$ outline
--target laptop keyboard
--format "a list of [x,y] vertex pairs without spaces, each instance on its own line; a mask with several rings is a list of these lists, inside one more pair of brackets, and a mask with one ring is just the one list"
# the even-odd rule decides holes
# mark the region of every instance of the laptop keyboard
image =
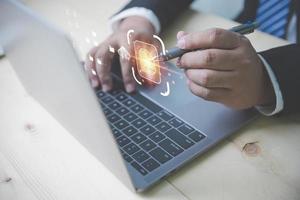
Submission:
[[100,101],[104,113],[120,148],[124,159],[132,166],[144,176],[166,163],[201,141],[206,137],[191,126],[151,101],[138,94],[130,95],[121,90],[115,90],[115,91],[108,93],[97,91],[97,95]]

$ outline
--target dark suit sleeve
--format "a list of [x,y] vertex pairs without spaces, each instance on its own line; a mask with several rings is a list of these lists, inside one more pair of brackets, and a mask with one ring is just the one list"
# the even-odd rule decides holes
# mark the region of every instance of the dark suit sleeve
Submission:
[[289,45],[268,50],[260,53],[270,65],[276,77],[279,84],[280,89],[283,96],[284,104],[284,108],[281,114],[287,114],[300,113],[300,44],[292,44],[294,45]]
[[186,9],[187,9],[193,0],[133,0],[127,4],[120,12],[126,9],[134,7],[143,7],[153,11],[153,12],[158,18],[160,22],[162,29],[166,28],[169,24],[170,24]]

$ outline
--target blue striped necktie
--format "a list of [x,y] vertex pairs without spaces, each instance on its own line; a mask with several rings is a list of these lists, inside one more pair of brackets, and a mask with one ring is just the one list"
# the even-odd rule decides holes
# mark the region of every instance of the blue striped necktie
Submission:
[[292,0],[259,0],[259,6],[257,11],[256,20],[260,25],[258,29],[262,31],[278,37],[284,38],[285,36],[287,26],[288,22],[289,12],[291,1]]

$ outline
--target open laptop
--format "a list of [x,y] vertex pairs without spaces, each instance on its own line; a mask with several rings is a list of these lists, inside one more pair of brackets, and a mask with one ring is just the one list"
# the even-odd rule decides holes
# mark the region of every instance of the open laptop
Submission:
[[[68,38],[59,30],[16,1],[0,0],[0,43],[3,47],[6,55],[28,93],[34,98],[50,113],[84,146],[131,190],[140,192],[145,190],[155,183],[205,151],[259,115],[255,110],[236,111],[219,104],[205,101],[191,94],[186,85],[186,81],[182,72],[170,64],[167,70],[163,72],[162,83],[153,89],[140,87],[136,94],[131,95],[124,93],[117,71],[114,75],[116,84],[114,91],[107,93],[93,90]],[[169,94],[165,95],[167,81],[169,85]],[[116,62],[113,67],[119,68]]]

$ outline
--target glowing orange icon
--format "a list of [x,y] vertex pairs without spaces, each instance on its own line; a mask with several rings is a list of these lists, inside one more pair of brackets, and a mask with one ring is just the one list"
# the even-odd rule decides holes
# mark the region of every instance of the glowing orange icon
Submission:
[[157,84],[161,83],[161,78],[159,62],[158,61],[153,59],[155,57],[159,55],[155,46],[141,41],[136,40],[135,42],[134,40],[134,48],[136,57],[137,67],[137,71],[141,77],[146,79]]

